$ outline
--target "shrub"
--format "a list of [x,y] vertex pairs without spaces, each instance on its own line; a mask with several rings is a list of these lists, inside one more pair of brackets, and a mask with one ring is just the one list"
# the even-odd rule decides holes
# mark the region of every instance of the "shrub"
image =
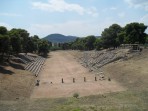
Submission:
[[50,48],[51,51],[62,50],[62,49],[63,48],[54,46]]
[[78,93],[74,93],[73,96],[73,97],[78,98],[79,96],[79,94]]

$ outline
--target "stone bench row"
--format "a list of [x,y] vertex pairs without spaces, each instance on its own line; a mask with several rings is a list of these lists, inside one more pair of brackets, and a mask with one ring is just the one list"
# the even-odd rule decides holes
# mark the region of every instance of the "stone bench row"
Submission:
[[28,63],[36,60],[36,57],[34,57],[24,54],[19,54],[18,57],[22,59],[21,60],[26,64]]
[[38,75],[45,61],[45,58],[41,57],[37,57],[36,60],[31,62],[26,65],[25,70],[32,72],[35,76],[39,76]]
[[111,62],[113,62],[120,59],[124,58],[125,54],[126,53],[121,53],[121,52],[117,50],[115,51],[102,52],[98,53],[100,52],[90,53],[84,53],[83,57],[80,58],[84,65],[84,66],[91,67],[89,68],[94,67],[95,69],[98,68],[99,68]]

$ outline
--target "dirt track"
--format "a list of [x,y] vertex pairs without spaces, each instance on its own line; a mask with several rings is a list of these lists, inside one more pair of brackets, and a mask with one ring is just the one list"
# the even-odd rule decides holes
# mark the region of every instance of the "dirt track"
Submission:
[[[74,93],[79,93],[80,96],[84,96],[100,94],[111,92],[122,91],[126,89],[124,88],[117,83],[116,81],[112,80],[113,81],[103,80],[99,80],[99,76],[97,76],[96,75],[94,72],[89,72],[89,70],[85,68],[73,58],[75,57],[71,55],[70,51],[55,51],[57,52],[52,52],[51,51],[50,56],[46,61],[44,65],[43,69],[40,73],[38,78],[40,81],[40,86],[35,86],[35,87],[31,96],[31,98],[51,98],[68,97],[72,97]],[[61,80],[63,77],[64,83],[61,83]],[[86,82],[84,82],[84,77],[86,77]],[[75,83],[73,83],[73,78],[75,78]],[[97,78],[97,81],[95,81],[95,75]]]

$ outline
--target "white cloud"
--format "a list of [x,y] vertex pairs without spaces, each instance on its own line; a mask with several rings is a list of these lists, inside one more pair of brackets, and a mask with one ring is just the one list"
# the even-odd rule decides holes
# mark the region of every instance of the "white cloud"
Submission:
[[125,12],[122,12],[117,15],[121,18],[124,18],[125,16]]
[[66,35],[71,35],[81,37],[85,37],[89,35],[101,35],[102,31],[106,28],[107,28],[111,25],[115,23],[119,24],[119,25],[123,26],[125,24],[121,24],[114,20],[110,19],[104,19],[104,21],[103,22],[99,21],[69,21],[64,23],[54,24],[32,24],[29,29],[26,29],[32,34],[30,35],[34,35],[36,34],[40,36],[40,37],[44,37],[50,34],[57,33],[63,34]]
[[95,7],[91,7],[91,8],[86,10],[86,13],[95,17],[96,17],[100,14],[97,13],[97,9]]
[[0,16],[7,16],[14,17],[18,17],[23,16],[21,14],[11,13],[0,13]]
[[86,14],[93,15],[91,16],[96,16],[98,14],[96,8],[92,7],[94,8],[91,8],[87,9],[83,7],[78,4],[70,3],[65,2],[67,1],[61,0],[49,0],[48,3],[38,2],[32,2],[32,5],[34,9],[38,9],[51,12],[63,12],[67,11],[71,12],[75,12],[81,15]]
[[109,8],[105,8],[101,11],[104,12],[113,11],[117,10],[117,7],[111,7]]
[[117,7],[111,7],[110,10],[117,10]]
[[[148,26],[148,14],[144,15],[140,20],[140,22],[141,22]],[[147,30],[145,31],[148,35],[148,27]]]
[[48,35],[49,34],[56,33],[60,33],[66,35],[68,35],[81,36],[81,37],[91,35],[99,35],[98,28],[99,30],[99,28],[98,24],[96,24],[91,22],[85,21],[68,21],[68,22],[57,24],[49,25],[51,24],[32,24],[30,28],[27,30],[32,33],[30,34],[36,34],[42,37],[44,37]]
[[148,10],[148,0],[125,0],[125,2],[127,2],[131,7],[138,8],[144,8],[147,12]]
[[148,25],[148,14],[144,15],[140,20],[140,22],[142,22],[146,25]]

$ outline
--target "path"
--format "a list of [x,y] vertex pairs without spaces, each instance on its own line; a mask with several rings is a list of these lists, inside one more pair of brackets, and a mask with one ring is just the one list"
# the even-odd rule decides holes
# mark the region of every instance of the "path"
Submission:
[[[42,71],[40,73],[38,79],[39,77],[40,82],[40,86],[35,86],[35,87],[31,96],[31,98],[51,98],[68,97],[72,97],[74,93],[79,93],[80,96],[85,96],[99,94],[110,92],[112,92],[121,91],[125,89],[122,87],[116,82],[112,80],[113,81],[103,80],[104,81],[99,80],[99,78],[97,75],[97,81],[95,81],[95,74],[94,74],[87,69],[85,68],[79,63],[74,58],[69,52],[70,51],[56,51],[50,53],[50,58],[47,59],[44,66]],[[63,77],[64,83],[61,83],[61,80]],[[86,82],[84,82],[84,77],[86,77]],[[75,78],[75,83],[73,83],[73,78]],[[51,83],[52,81],[52,85]]]

